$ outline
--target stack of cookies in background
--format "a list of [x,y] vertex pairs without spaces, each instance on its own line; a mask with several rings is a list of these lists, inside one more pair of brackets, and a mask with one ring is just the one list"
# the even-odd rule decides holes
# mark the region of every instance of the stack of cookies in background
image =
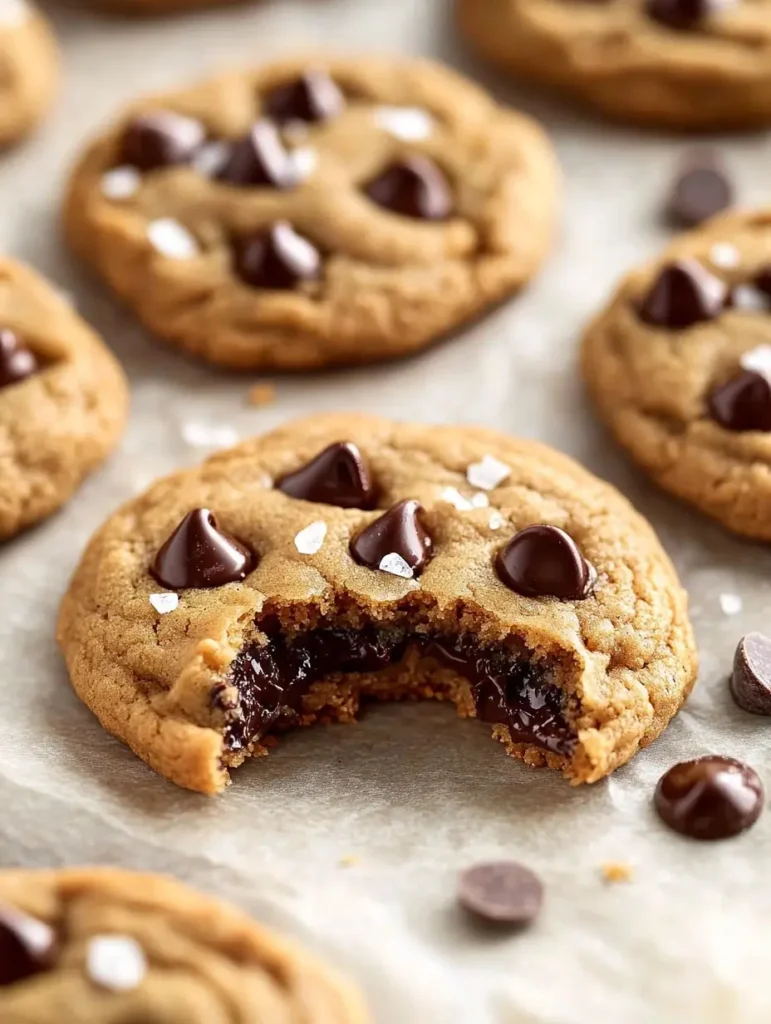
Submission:
[[678,0],[288,0],[243,4],[144,0],[33,7],[10,0],[0,3],[0,181],[0,579],[0,787],[5,807],[0,885],[0,1017],[5,1024],[266,1022],[420,1024],[623,1020],[762,1021],[770,1009],[762,981],[763,892],[771,664],[767,627],[771,486],[771,218],[766,210],[771,20],[762,3],[696,4]]

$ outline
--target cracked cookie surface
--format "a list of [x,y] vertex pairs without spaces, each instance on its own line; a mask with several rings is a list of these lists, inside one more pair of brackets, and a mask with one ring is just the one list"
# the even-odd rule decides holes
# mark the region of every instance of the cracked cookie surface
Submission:
[[617,119],[677,129],[708,129],[761,125],[771,123],[771,72],[768,58],[771,51],[771,8],[766,0],[736,0],[690,3],[686,0],[495,0],[455,0],[459,26],[475,48],[483,55],[514,75],[546,84]]
[[122,369],[102,341],[53,287],[27,267],[7,259],[0,259],[0,492],[0,539],[6,538],[51,514],[68,500],[87,475],[101,463],[118,442],[127,415],[128,389]]
[[114,514],[91,541],[62,604],[57,632],[75,690],[105,726],[158,771],[185,787],[213,794],[227,786],[230,770],[251,755],[261,755],[281,730],[319,720],[352,720],[362,699],[442,698],[455,704],[461,717],[480,717],[510,752],[530,765],[559,768],[574,782],[599,780],[657,737],[681,705],[694,682],[696,659],[685,594],[652,529],[615,490],[551,448],[478,428],[407,425],[362,415],[338,414],[299,420],[161,481]]
[[357,993],[332,970],[229,906],[164,877],[101,868],[81,868],[52,871],[0,871],[0,1015],[5,1024],[59,1024],[63,1021],[93,1024],[290,1024],[366,1024],[370,1019]]
[[0,145],[11,144],[26,136],[39,122],[52,103],[59,77],[59,60],[58,49],[47,20],[24,0],[1,0],[0,5],[0,114]]
[[529,118],[495,104],[481,89],[442,66],[424,60],[289,59],[251,72],[227,74],[194,87],[140,101],[89,147],[72,175],[65,211],[66,231],[73,247],[157,335],[209,361],[237,368],[303,369],[392,358],[420,350],[506,298],[534,274],[551,243],[558,205],[558,172],[552,148],[541,129]]
[[771,264],[771,214],[767,210],[722,215],[696,231],[677,239],[659,258],[626,276],[607,308],[588,327],[583,342],[583,372],[599,413],[620,443],[661,487],[688,501],[736,533],[760,540],[771,540]]

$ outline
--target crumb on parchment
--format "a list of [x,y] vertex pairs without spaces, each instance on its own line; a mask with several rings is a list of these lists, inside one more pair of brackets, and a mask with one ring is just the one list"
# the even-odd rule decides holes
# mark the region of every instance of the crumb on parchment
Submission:
[[261,383],[252,387],[248,393],[247,399],[249,404],[255,406],[266,406],[271,404],[275,401],[276,393],[275,387],[271,384],[265,383]]
[[634,869],[632,865],[626,862],[614,861],[604,862],[600,867],[601,873],[604,881],[611,884],[620,883],[624,883],[632,881],[634,876]]

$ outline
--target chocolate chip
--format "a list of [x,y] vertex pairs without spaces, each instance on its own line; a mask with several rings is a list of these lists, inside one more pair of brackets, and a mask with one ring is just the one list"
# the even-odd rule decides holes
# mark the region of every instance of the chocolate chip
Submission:
[[713,14],[726,7],[726,0],[646,0],[645,9],[650,18],[675,30],[686,31],[696,29]]
[[31,917],[8,905],[0,905],[0,987],[10,986],[46,970],[51,966],[55,938],[53,930],[45,923]]
[[212,511],[200,507],[188,513],[156,554],[151,569],[153,576],[164,586],[173,590],[189,588],[211,588],[242,580],[256,567],[257,559],[253,552],[238,540],[220,530]]
[[758,632],[751,632],[742,638],[736,649],[730,685],[732,696],[739,707],[753,714],[767,716],[771,716],[771,639]]
[[320,277],[322,261],[320,252],[310,241],[295,231],[291,224],[285,221],[277,221],[266,230],[244,238],[235,247],[235,263],[238,274],[246,283],[256,288],[278,290],[290,290],[303,281],[315,280]]
[[374,203],[390,211],[406,217],[425,220],[444,220],[452,214],[453,208],[452,192],[446,176],[433,161],[423,155],[414,155],[391,165],[365,186],[365,192]]
[[501,861],[478,864],[465,870],[459,878],[458,899],[464,909],[488,922],[516,926],[522,926],[530,923],[538,916],[543,900],[543,886],[538,877],[528,868],[515,862]]
[[368,526],[350,542],[350,551],[355,561],[371,569],[380,569],[384,559],[391,555],[399,556],[415,576],[419,575],[430,559],[432,550],[432,540],[420,521],[419,514],[423,510],[416,500],[406,500],[398,503]]
[[283,477],[277,484],[279,490],[294,498],[346,508],[373,508],[376,494],[371,478],[357,446],[349,442],[339,442],[329,446],[301,468]]
[[280,123],[295,121],[312,122],[323,122],[339,115],[345,106],[345,102],[342,92],[326,72],[320,69],[312,69],[304,72],[299,78],[275,88],[265,96],[263,103],[264,110],[267,116]]
[[676,261],[664,266],[640,306],[640,318],[649,325],[674,329],[684,329],[700,322],[710,321],[720,316],[727,304],[729,291],[725,283],[707,270],[697,261],[691,258]]
[[499,552],[496,559],[496,569],[499,577],[510,589],[524,596],[537,597],[553,596],[565,600],[583,600],[589,596],[596,580],[596,574],[593,568],[584,558],[574,540],[562,529],[548,525],[534,525],[521,530]]
[[674,184],[667,206],[668,219],[678,227],[692,227],[698,225],[732,205],[733,199],[733,188],[725,170],[713,154],[693,154],[687,161]]
[[297,178],[290,155],[285,148],[275,127],[270,121],[260,120],[254,124],[247,135],[231,147],[228,158],[217,176],[219,180],[239,186],[270,186],[282,189],[291,188],[296,182]]
[[6,328],[0,330],[0,388],[16,383],[27,378],[39,370],[39,365],[35,355],[22,342],[16,333]]
[[771,431],[771,383],[765,375],[754,371],[744,370],[728,381],[717,386],[709,396],[709,410],[712,418],[724,428],[733,431]]
[[205,141],[206,133],[204,126],[195,119],[168,111],[156,111],[138,116],[128,124],[123,136],[121,162],[146,171],[158,168],[189,163]]
[[664,822],[672,829],[684,835],[701,840],[714,840],[732,837],[751,827],[757,820],[763,808],[764,796],[762,784],[756,772],[749,766],[731,758],[711,755],[675,765],[661,779],[657,787],[654,800],[656,809]]
[[771,298],[771,267],[764,267],[757,273],[753,282],[755,287],[764,295]]

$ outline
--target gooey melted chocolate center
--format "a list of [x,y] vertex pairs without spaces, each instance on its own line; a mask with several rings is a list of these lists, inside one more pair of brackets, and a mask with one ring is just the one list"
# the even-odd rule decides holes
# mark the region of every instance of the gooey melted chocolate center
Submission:
[[226,728],[226,745],[229,752],[240,751],[278,725],[290,724],[298,718],[303,699],[313,684],[332,674],[373,673],[401,662],[411,647],[468,680],[478,719],[486,723],[507,725],[513,742],[536,745],[554,753],[571,756],[577,739],[564,714],[565,695],[553,682],[548,663],[535,663],[525,652],[501,643],[480,646],[468,637],[448,637],[371,626],[363,629],[322,627],[289,638],[280,633],[270,634],[267,644],[250,643],[237,656],[232,666],[230,682],[239,692],[239,715]]

